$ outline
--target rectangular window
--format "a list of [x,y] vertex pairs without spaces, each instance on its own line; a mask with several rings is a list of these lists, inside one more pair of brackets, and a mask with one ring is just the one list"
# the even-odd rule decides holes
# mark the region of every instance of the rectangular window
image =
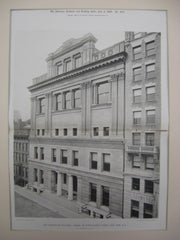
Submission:
[[71,92],[67,92],[65,93],[64,94],[64,109],[71,109]]
[[62,110],[62,95],[60,94],[56,94],[55,97],[55,110],[58,111]]
[[132,167],[135,168],[140,168],[141,164],[141,160],[139,155],[132,155]]
[[142,79],[142,68],[140,67],[135,67],[137,68],[133,68],[133,80],[136,81],[141,81]]
[[67,182],[67,174],[63,174],[63,184],[66,184]]
[[81,93],[80,89],[76,89],[75,91],[74,89],[74,108],[77,108],[81,106]]
[[96,202],[97,198],[97,185],[92,183],[90,183],[90,201],[92,202]]
[[81,56],[76,57],[78,56],[76,56],[74,59],[75,64],[75,68],[77,68],[81,66],[81,62],[82,62]]
[[97,104],[99,104],[108,103],[109,101],[109,83],[107,82],[103,82],[105,83],[101,83],[97,85]]
[[44,148],[41,147],[40,150],[40,160],[44,160]]
[[132,144],[135,145],[140,145],[141,139],[141,134],[139,133],[133,133],[132,136]]
[[43,177],[44,173],[43,170],[40,170],[40,184],[44,184],[44,175]]
[[146,78],[149,79],[156,77],[155,76],[155,63],[151,64],[146,65]]
[[56,162],[56,149],[54,147],[52,150],[52,162]]
[[144,203],[144,216],[142,217],[147,218],[153,218],[153,205],[152,204]]
[[138,125],[141,124],[141,111],[136,111],[134,112],[133,113],[133,123],[134,125]]
[[55,136],[59,136],[59,129],[55,129]]
[[37,159],[38,159],[38,147],[34,147],[34,158]]
[[37,182],[38,180],[38,172],[36,168],[34,168],[34,181]]
[[94,136],[98,136],[99,134],[99,128],[98,127],[94,127],[93,130],[93,134]]
[[67,72],[71,70],[72,70],[72,65],[71,61],[67,61],[66,64],[66,70]]
[[133,102],[136,103],[140,103],[141,101],[142,90],[140,88],[138,89],[134,89],[133,92]]
[[63,73],[63,65],[61,64],[57,64],[57,73],[58,75]]
[[154,133],[147,133],[145,134],[146,140],[146,145],[149,146],[154,146]]
[[39,113],[42,114],[40,113],[45,113],[45,98],[40,98],[39,101]]
[[150,56],[155,54],[155,41],[151,41],[151,42],[146,43],[146,56]]
[[141,59],[142,58],[141,47],[140,45],[133,48],[133,58],[134,60]]
[[150,155],[151,156],[146,156],[145,159],[145,168],[149,170],[154,170],[154,159],[152,154],[152,156]]
[[64,128],[63,131],[64,136],[67,136],[68,132],[67,128]]
[[103,186],[102,187],[102,205],[107,206],[109,206],[109,187]]
[[97,153],[90,153],[90,165],[91,169],[97,169],[98,164],[97,161],[97,157],[98,157]]
[[105,136],[109,136],[109,127],[103,127],[103,135]]
[[155,124],[155,110],[147,110],[146,113],[146,123],[149,124]]
[[73,136],[77,136],[77,128],[73,128]]
[[110,154],[104,153],[103,154],[103,171],[107,171],[110,172]]
[[78,166],[78,157],[79,159],[78,154],[79,154],[78,151],[73,151],[73,166]]
[[61,150],[62,159],[61,163],[62,161],[62,164],[67,164],[68,159],[67,156],[67,150]]
[[45,129],[42,129],[42,136],[46,135],[45,134]]
[[40,129],[37,129],[37,136],[41,135],[40,134]]
[[145,180],[145,193],[152,193],[153,195],[154,190],[154,186],[153,181],[147,180]]
[[155,101],[155,86],[150,86],[152,87],[147,87],[146,90],[146,101]]
[[139,202],[135,200],[131,200],[131,217],[134,218],[139,218]]
[[140,179],[138,178],[132,178],[132,190],[140,190]]

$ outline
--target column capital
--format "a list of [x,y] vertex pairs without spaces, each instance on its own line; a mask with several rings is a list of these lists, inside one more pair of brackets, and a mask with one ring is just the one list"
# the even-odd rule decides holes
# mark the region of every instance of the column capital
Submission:
[[124,79],[125,75],[125,73],[124,68],[121,72],[111,75],[110,74],[111,79],[108,81],[115,81]]

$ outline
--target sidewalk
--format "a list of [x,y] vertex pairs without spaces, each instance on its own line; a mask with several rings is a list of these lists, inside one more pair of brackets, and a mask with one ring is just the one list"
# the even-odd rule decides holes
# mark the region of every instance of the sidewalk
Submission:
[[75,200],[69,201],[64,196],[58,197],[56,194],[50,193],[46,191],[42,193],[38,194],[29,190],[30,189],[23,188],[19,186],[15,185],[15,192],[16,192],[22,196],[33,201],[46,208],[67,218],[89,218],[89,216],[87,214],[83,213],[79,214],[78,211],[79,207],[79,203]]

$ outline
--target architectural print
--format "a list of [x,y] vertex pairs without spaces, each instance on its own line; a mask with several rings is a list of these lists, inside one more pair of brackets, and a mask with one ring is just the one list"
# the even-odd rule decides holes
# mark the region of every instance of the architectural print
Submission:
[[[72,38],[63,43],[61,47],[47,56],[47,73],[34,79],[29,89],[31,96],[31,127],[29,136],[23,133],[14,135],[14,174],[15,184],[23,186],[24,190],[33,196],[37,195],[45,200],[48,196],[49,202],[61,200],[65,202],[68,209],[77,215],[61,213],[65,217],[71,218],[78,215],[83,218],[142,218],[157,218],[159,206],[160,163],[159,158],[160,153],[161,123],[161,34],[157,32],[125,32],[125,40],[99,51],[96,47],[97,38],[90,33],[77,39]],[[54,209],[57,213],[59,209]]]

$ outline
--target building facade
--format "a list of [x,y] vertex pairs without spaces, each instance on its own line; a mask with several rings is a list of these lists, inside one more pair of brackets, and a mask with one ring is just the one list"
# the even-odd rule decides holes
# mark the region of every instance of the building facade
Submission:
[[27,185],[28,181],[28,167],[29,149],[29,140],[30,128],[29,126],[22,129],[15,129],[14,136],[14,183],[17,185],[24,187]]
[[[75,199],[80,203],[85,204],[90,214],[94,214],[94,217],[107,217],[111,214],[121,217],[143,217],[139,210],[139,214],[132,214],[132,207],[133,201],[139,201],[139,209],[147,204],[153,204],[153,217],[158,216],[154,206],[158,201],[158,181],[159,177],[158,158],[159,135],[155,132],[160,126],[160,61],[159,57],[160,45],[160,36],[156,33],[136,35],[132,33],[126,33],[125,40],[101,51],[96,49],[95,44],[97,40],[92,34],[88,34],[81,38],[68,40],[56,51],[48,55],[47,62],[48,73],[34,79],[29,89],[31,93],[31,126],[29,172],[29,181],[31,189],[38,192],[48,191],[61,197],[62,195],[71,201]],[[153,181],[153,193],[143,193],[143,184],[149,184],[149,188]],[[141,141],[138,146],[131,143],[137,133],[141,135]],[[134,179],[139,179],[141,190],[132,189]],[[133,168],[133,159],[138,159],[137,168]],[[145,73],[152,76],[155,70],[155,76],[147,79]],[[147,118],[151,122],[147,126],[146,122]],[[147,141],[150,145],[144,143],[146,136]],[[155,114],[155,122],[152,122]],[[146,166],[152,167],[146,170]],[[141,121],[137,120],[141,117]]]

